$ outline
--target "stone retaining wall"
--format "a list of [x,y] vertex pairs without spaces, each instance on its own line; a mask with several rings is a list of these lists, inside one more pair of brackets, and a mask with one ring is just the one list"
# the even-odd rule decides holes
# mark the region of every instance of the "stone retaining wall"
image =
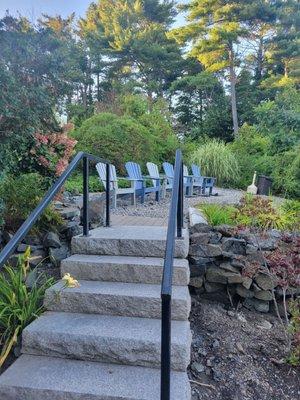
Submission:
[[190,285],[195,292],[204,296],[211,295],[216,298],[230,299],[237,298],[245,307],[262,312],[268,312],[273,298],[273,289],[276,295],[280,296],[281,292],[278,284],[270,274],[265,264],[265,255],[277,249],[282,234],[276,230],[260,233],[253,233],[249,229],[239,230],[235,227],[225,226],[211,227],[199,210],[193,208],[189,211],[190,229],[190,239],[189,258],[191,274]]
[[[59,213],[63,220],[63,225],[56,231],[45,232],[27,236],[18,246],[15,253],[10,258],[9,263],[13,266],[17,264],[18,256],[24,252],[29,245],[31,249],[30,267],[33,269],[38,266],[34,273],[46,272],[47,276],[53,276],[58,279],[60,274],[59,268],[61,261],[70,255],[70,245],[73,236],[80,235],[83,229],[81,224],[82,216],[82,196],[70,196],[66,193],[62,201],[57,201],[53,203],[54,207]],[[92,229],[102,225],[105,217],[105,193],[92,193],[90,197],[89,209],[90,227]],[[0,233],[0,249],[12,239],[13,234],[8,229]]]

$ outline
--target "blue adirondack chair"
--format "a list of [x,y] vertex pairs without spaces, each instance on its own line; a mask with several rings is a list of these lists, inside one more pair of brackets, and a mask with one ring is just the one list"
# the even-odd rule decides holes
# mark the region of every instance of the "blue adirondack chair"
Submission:
[[[134,185],[136,196],[141,196],[141,203],[144,203],[145,198],[145,194],[155,192],[156,196],[156,201],[160,201],[160,193],[161,187],[160,182],[160,178],[156,178],[147,176],[143,176],[141,170],[140,165],[134,162],[126,162],[125,166],[129,179],[134,182]],[[146,179],[151,177],[152,181],[156,181],[156,186],[146,187]]]
[[199,166],[192,164],[191,169],[192,167],[192,173],[194,177],[194,187],[199,187],[202,194],[206,194],[206,189],[209,189],[209,195],[211,195],[216,179],[213,177],[206,177],[201,175],[201,171]]
[[[167,183],[170,189],[171,188],[173,187],[174,172],[174,169],[173,165],[167,162],[163,162],[163,169],[167,178]],[[184,165],[184,180],[184,186],[186,193],[187,197],[188,196],[192,195],[193,187],[193,181],[191,177],[188,173],[187,169]]]

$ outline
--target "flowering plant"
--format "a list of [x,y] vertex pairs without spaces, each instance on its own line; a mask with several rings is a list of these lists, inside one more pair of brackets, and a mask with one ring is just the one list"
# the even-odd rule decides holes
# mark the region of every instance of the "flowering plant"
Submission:
[[77,141],[68,136],[68,132],[73,128],[73,124],[67,124],[62,128],[62,132],[57,132],[45,134],[38,132],[34,133],[34,145],[30,150],[30,154],[40,173],[41,173],[52,178],[59,177],[67,167]]

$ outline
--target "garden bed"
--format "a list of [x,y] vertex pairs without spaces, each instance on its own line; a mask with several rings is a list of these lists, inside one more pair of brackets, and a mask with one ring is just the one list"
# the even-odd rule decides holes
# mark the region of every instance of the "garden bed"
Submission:
[[300,397],[300,368],[293,367],[283,362],[286,355],[282,331],[280,324],[276,317],[270,314],[262,314],[242,308],[237,310],[225,304],[202,299],[198,296],[193,298],[193,304],[190,320],[193,333],[192,350],[192,358],[189,373],[190,380],[198,382],[192,384],[192,400],[218,399],[225,400],[295,400]]

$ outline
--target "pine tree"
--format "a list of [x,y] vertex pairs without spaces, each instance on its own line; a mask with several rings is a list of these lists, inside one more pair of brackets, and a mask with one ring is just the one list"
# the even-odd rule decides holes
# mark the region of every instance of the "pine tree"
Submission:
[[238,54],[237,47],[241,41],[249,36],[249,29],[253,21],[262,21],[270,19],[269,4],[256,1],[250,2],[246,0],[235,1],[229,0],[193,0],[188,4],[180,7],[189,14],[187,16],[188,25],[175,29],[171,32],[171,36],[175,38],[180,44],[191,43],[190,55],[197,58],[205,67],[208,71],[213,72],[224,71],[230,82],[231,104],[234,136],[238,135],[238,122],[236,92],[237,74],[236,69],[239,65],[241,61]]

